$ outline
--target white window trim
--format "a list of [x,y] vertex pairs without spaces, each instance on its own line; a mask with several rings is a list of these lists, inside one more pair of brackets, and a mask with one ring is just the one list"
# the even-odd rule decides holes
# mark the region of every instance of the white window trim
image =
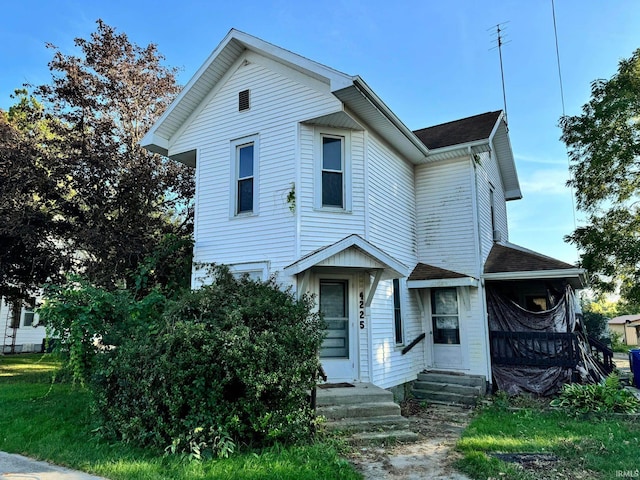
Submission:
[[[229,269],[231,274],[238,277],[245,273],[251,274],[254,273],[259,273],[258,277],[262,281],[266,281],[269,277],[269,261],[261,261],[257,262],[244,262],[232,264],[228,264]],[[213,276],[209,275],[206,268],[194,269],[192,275],[192,289],[197,289],[212,284]]]
[[[230,177],[231,181],[230,188],[231,195],[229,203],[229,212],[230,218],[238,218],[250,216],[255,216],[259,214],[259,160],[260,156],[259,135],[254,133],[254,135],[243,137],[230,141]],[[237,154],[238,148],[248,144],[253,144],[254,149],[253,166],[253,208],[251,212],[245,212],[237,213],[238,205],[238,185],[239,163]]]
[[260,262],[254,262],[238,263],[229,265],[230,270],[233,275],[238,277],[248,272],[251,278],[255,277],[251,274],[259,273],[258,277],[261,281],[265,281],[268,279],[269,271],[269,261],[264,261]]
[[[314,184],[314,209],[319,210],[333,212],[351,213],[352,209],[352,185],[351,152],[351,135],[349,131],[323,127],[314,129],[314,175],[315,179]],[[342,208],[338,207],[322,206],[322,173],[323,169],[322,160],[322,139],[324,136],[333,137],[339,137],[343,139],[343,148],[344,152],[343,181],[344,205]]]

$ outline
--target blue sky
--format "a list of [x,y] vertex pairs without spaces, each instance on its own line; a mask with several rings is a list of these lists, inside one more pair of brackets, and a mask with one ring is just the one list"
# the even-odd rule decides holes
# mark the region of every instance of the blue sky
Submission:
[[[98,17],[125,34],[138,45],[157,44],[168,65],[181,68],[180,83],[185,84],[231,28],[239,29],[348,74],[360,75],[411,130],[503,108],[498,52],[495,48],[494,25],[505,22],[504,70],[510,134],[524,199],[508,203],[510,241],[573,264],[579,253],[562,239],[575,228],[571,192],[565,185],[569,173],[565,147],[559,140],[558,120],[562,113],[555,46],[551,0],[427,0],[417,1],[339,0],[320,2],[275,0],[270,2],[245,1],[81,0],[23,0],[3,3],[0,19],[0,108],[7,109],[13,102],[9,95],[26,81],[35,84],[50,82],[48,67],[52,52],[45,47],[47,41],[72,54],[74,37],[86,38],[95,30]],[[640,3],[636,0],[555,0],[566,114],[577,114],[589,98],[591,80],[611,77],[620,59],[628,57],[640,46]]]

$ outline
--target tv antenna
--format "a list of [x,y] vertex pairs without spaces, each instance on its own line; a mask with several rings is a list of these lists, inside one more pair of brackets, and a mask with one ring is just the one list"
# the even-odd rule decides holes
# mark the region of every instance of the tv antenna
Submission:
[[504,109],[504,113],[505,121],[508,125],[507,118],[507,110],[506,93],[504,75],[503,61],[502,54],[502,47],[511,41],[505,41],[506,36],[504,33],[506,29],[505,26],[509,21],[496,24],[495,27],[492,27],[488,30],[493,30],[495,35],[496,46],[489,50],[492,50],[497,48],[499,53],[500,66],[502,86]]

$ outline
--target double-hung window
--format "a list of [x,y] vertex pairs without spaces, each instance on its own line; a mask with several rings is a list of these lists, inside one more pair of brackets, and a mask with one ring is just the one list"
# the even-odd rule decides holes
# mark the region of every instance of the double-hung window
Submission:
[[258,214],[258,161],[259,149],[257,136],[252,136],[231,142],[232,168],[234,199],[232,203],[232,216],[254,214]]
[[347,212],[351,212],[351,182],[350,133],[327,128],[321,129],[317,129],[315,133],[316,145],[315,152],[316,156],[315,207],[319,209]]
[[329,207],[344,208],[344,141],[342,137],[323,135],[322,138],[322,207]]

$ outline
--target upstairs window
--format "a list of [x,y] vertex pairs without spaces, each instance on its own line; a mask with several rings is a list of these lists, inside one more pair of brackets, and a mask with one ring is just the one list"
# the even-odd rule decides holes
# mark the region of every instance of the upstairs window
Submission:
[[232,177],[234,181],[232,190],[234,193],[232,216],[252,214],[257,214],[258,184],[258,140],[257,136],[253,136],[246,138],[237,140],[232,142],[232,162],[233,172]]
[[326,136],[322,135],[322,207],[331,207],[344,208],[344,142],[342,137]]
[[351,132],[327,127],[316,127],[314,131],[314,209],[323,210],[330,212],[351,213],[352,203],[352,197]]

